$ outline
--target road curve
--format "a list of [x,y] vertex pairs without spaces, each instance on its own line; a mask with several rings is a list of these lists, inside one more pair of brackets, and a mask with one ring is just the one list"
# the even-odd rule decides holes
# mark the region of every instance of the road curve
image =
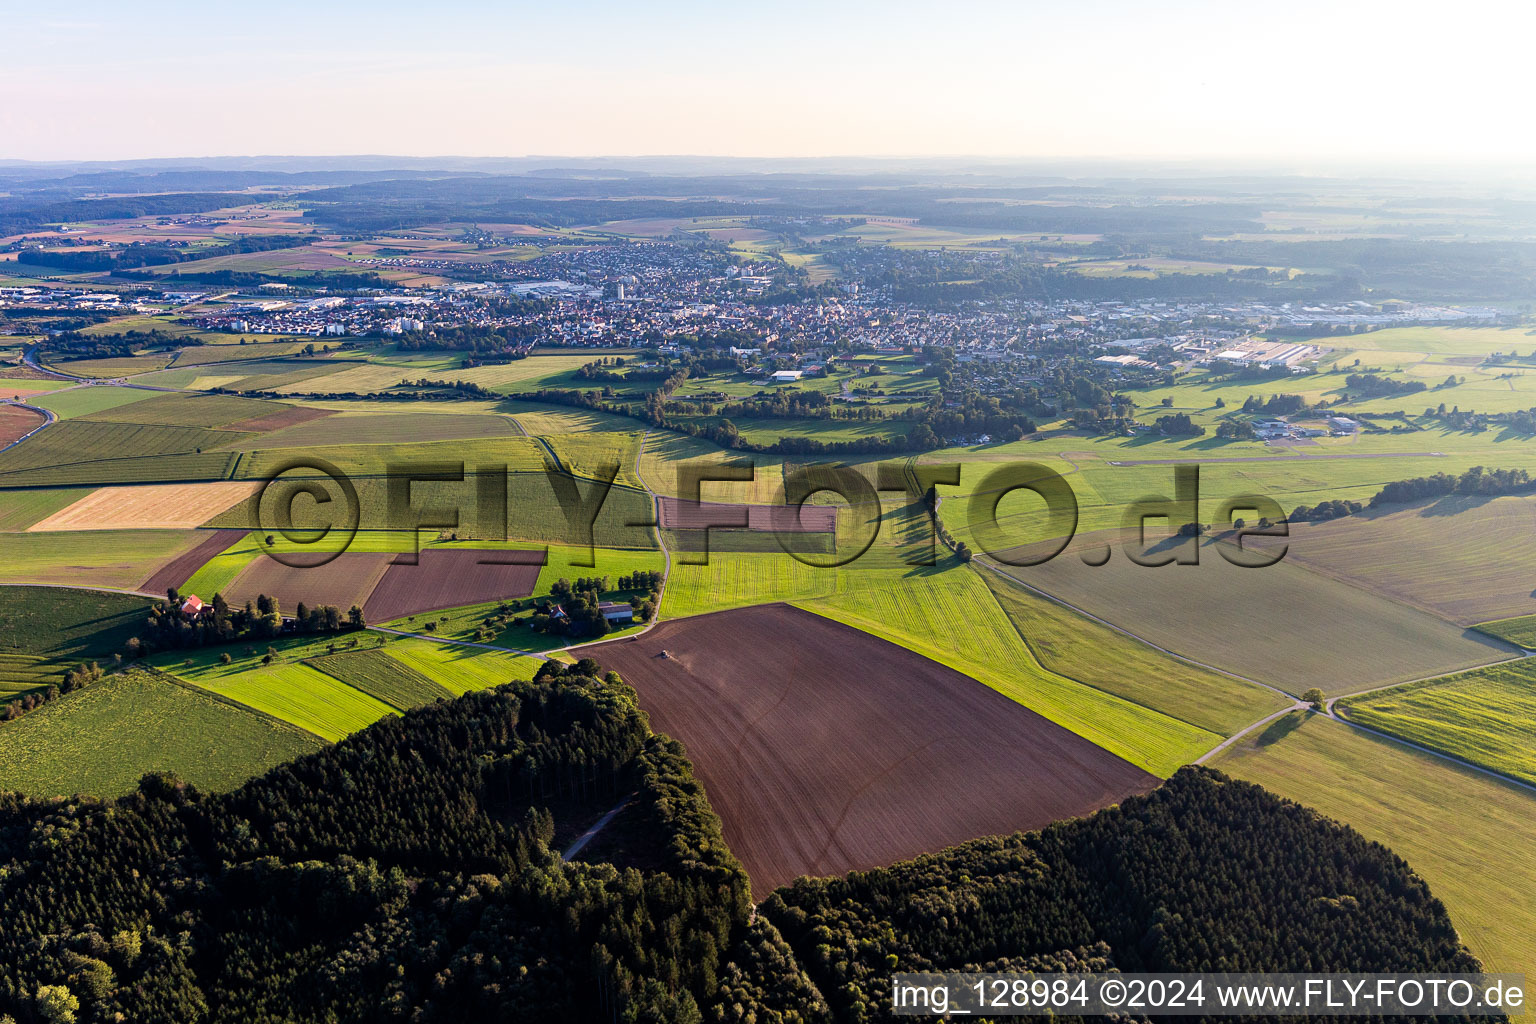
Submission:
[[26,409],[42,414],[45,418],[44,422],[10,443],[0,447],[0,452],[6,451],[20,444],[40,431],[56,422],[58,418],[51,410],[19,401],[3,400],[0,404]]

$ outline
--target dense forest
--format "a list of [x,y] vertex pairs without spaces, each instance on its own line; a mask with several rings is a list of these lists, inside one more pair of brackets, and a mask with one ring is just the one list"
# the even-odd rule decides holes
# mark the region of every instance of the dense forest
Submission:
[[[1390,851],[1297,805],[1205,769],[1187,768],[1150,796],[1036,833],[979,840],[916,860],[839,879],[803,880],[770,896],[752,916],[749,885],[679,744],[651,733],[631,687],[589,661],[543,665],[537,677],[385,719],[330,748],[278,768],[228,794],[206,795],[166,775],[147,775],[134,793],[110,803],[0,795],[0,1016],[36,1022],[607,1021],[826,1024],[887,1019],[882,998],[890,971],[955,968],[1477,970],[1436,898]],[[596,845],[601,862],[566,861],[554,850],[627,796],[630,800]]]
[[[284,766],[227,795],[209,796],[166,776],[147,776],[136,792],[113,803],[0,796],[0,1012],[24,1024],[67,1021],[622,1020],[665,1022],[722,1019],[721,1003],[741,999],[727,979],[745,977],[760,1006],[814,1011],[820,999],[798,974],[770,925],[748,923],[748,885],[678,744],[650,734],[630,688],[585,663],[567,670],[551,664],[534,683],[515,683],[384,720],[331,748]],[[633,791],[622,863],[565,863],[551,849],[557,830],[551,807],[581,826]]]
[[251,197],[234,193],[184,193],[98,198],[62,198],[52,189],[29,194],[0,196],[0,237],[39,229],[48,224],[84,221],[94,222],[150,216],[166,216],[202,213],[249,203]]
[[1443,906],[1392,851],[1297,805],[1208,769],[1187,766],[1159,789],[1084,819],[1058,823],[1038,833],[981,839],[903,864],[835,879],[804,879],[776,892],[758,909],[780,929],[840,1020],[887,1020],[891,971],[989,970],[1260,971],[1478,971],[1479,963],[1460,943]]
[[245,235],[225,244],[200,248],[149,242],[137,242],[122,247],[102,249],[55,249],[27,248],[18,253],[17,262],[73,271],[112,271],[189,262],[217,257],[307,246],[319,237],[314,235]]

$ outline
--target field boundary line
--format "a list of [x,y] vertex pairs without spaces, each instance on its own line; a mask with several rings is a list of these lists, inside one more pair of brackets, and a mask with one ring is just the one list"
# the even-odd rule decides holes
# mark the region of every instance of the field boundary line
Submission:
[[2,404],[35,412],[44,416],[44,422],[21,436],[14,441],[0,448],[0,453],[10,450],[57,421],[59,417],[50,410],[39,406],[34,406],[24,402],[5,400]]
[[164,596],[141,590],[136,590],[100,585],[11,581],[0,581],[0,587],[51,588],[101,592],[163,600]]
[[1181,722],[1191,727],[1218,736],[1222,735],[1218,731],[1189,721],[1162,709],[1154,707],[1142,701],[1127,697],[1049,666],[1042,658],[1036,646],[1002,606],[996,595],[988,587],[988,592],[998,610],[1002,613],[1034,659],[1041,671],[1095,691],[1109,697],[1144,709],[1155,714]]
[[[548,661],[555,660],[549,656],[549,652],[534,652],[504,647],[473,641],[462,640],[423,633],[417,633],[381,626],[366,626],[365,629],[445,644],[489,650]],[[565,648],[555,648],[554,650],[562,650]]]
[[1178,660],[1270,691],[1288,699],[1295,699],[1295,695],[1276,686],[1189,657],[1155,643],[1127,629],[1076,606],[1065,600],[1038,588],[1018,578],[992,562],[978,557],[972,562],[1008,579],[1032,593]]
[[163,681],[181,687],[213,701],[239,711],[251,714],[285,729],[291,730],[307,737],[313,737],[328,746],[332,745],[322,737],[296,724],[192,682],[180,678],[167,670],[142,662],[132,666],[124,672],[142,670]]

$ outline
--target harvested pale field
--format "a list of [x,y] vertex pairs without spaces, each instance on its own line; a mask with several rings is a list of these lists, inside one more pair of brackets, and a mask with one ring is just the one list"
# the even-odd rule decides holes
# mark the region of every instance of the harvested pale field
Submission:
[[533,592],[546,557],[542,550],[422,549],[413,561],[409,555],[396,556],[371,594],[364,608],[367,621],[379,623],[417,614],[460,606],[527,596]]
[[47,422],[46,417],[31,409],[13,405],[0,405],[0,447],[13,443]]
[[292,614],[301,601],[311,607],[333,605],[345,611],[354,605],[363,605],[389,567],[393,556],[386,553],[368,553],[346,552],[319,566],[287,566],[270,557],[258,557],[235,577],[224,596],[231,606],[254,600],[263,594],[277,598],[283,614]]
[[254,495],[262,485],[260,481],[219,481],[206,483],[103,487],[30,527],[28,532],[43,532],[136,529],[192,529]]
[[800,609],[775,604],[671,621],[635,638],[576,649],[576,657],[591,656],[635,686],[655,728],[682,741],[724,825],[724,836],[762,894],[803,874],[829,875],[891,863],[983,835],[1034,829],[1061,818],[1082,815],[1158,785],[1157,779],[976,681],[892,643]]
[[225,425],[225,429],[240,431],[259,432],[267,432],[295,426],[332,415],[334,410],[309,407],[289,406],[277,411]]
[[207,533],[203,540],[160,567],[139,589],[150,594],[160,594],[172,587],[180,588],[208,561],[246,535],[245,530],[214,530]]
[[[663,496],[659,500],[661,527],[665,529],[700,529],[715,523],[744,524],[745,529],[758,532],[777,533],[836,533],[837,507],[806,504],[798,508],[791,505],[745,505],[695,501]],[[739,525],[728,528],[743,528]]]
[[1313,570],[1433,612],[1462,625],[1536,613],[1536,547],[1530,543],[1536,532],[1536,497],[1508,496],[1489,499],[1456,496],[1388,514],[1369,513],[1316,524],[1293,524],[1289,557]]

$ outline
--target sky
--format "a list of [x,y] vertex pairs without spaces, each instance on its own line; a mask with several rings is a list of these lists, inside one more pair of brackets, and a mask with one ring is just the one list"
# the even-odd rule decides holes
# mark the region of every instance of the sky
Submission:
[[154,0],[45,4],[0,0],[0,159],[73,160],[272,154],[523,155],[912,156],[1269,161],[1300,171],[1340,164],[1536,165],[1536,133],[1528,129],[1536,82],[1529,70],[1536,6],[1508,0],[1220,2],[1098,0],[914,3],[901,0],[561,2],[271,0],[261,3]]

